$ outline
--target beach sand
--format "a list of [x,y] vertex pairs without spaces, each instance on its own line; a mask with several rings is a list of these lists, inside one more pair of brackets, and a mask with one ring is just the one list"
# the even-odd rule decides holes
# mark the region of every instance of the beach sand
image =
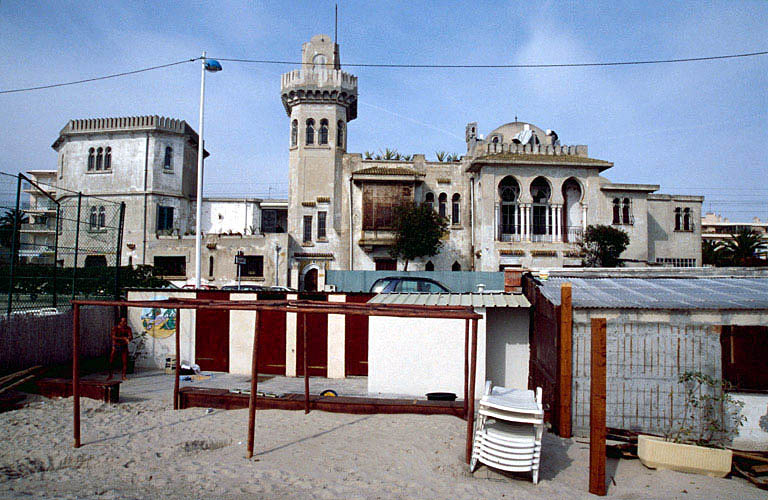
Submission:
[[[391,415],[351,415],[334,413],[267,410],[257,411],[255,457],[246,460],[247,410],[172,409],[170,396],[112,405],[82,398],[82,448],[72,448],[72,399],[39,400],[22,409],[0,414],[0,498],[161,498],[166,499],[225,498],[570,498],[587,498],[588,445],[546,434],[543,445],[540,484],[532,485],[529,475],[505,476],[482,467],[472,476],[463,460],[466,422],[452,416]],[[608,477],[614,477],[616,484],[609,484],[609,497],[706,499],[713,498],[764,498],[766,494],[740,479],[720,479],[644,468],[637,460],[608,460]]]

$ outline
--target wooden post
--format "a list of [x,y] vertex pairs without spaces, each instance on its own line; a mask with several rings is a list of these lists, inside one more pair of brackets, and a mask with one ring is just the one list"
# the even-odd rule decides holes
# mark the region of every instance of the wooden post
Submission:
[[260,318],[259,311],[255,309],[255,323],[252,353],[252,362],[251,371],[252,377],[251,382],[249,402],[249,412],[247,450],[247,458],[252,458],[254,446],[255,428],[255,416],[258,381],[258,345],[260,329]]
[[563,438],[572,438],[572,288],[570,283],[564,283],[561,287],[561,296],[558,351],[558,434]]
[[176,327],[175,350],[175,366],[174,371],[175,375],[174,386],[174,410],[178,410],[180,406],[179,398],[180,372],[180,336],[181,332],[180,323],[180,313],[181,309],[176,308]]
[[304,372],[305,404],[305,414],[309,414],[309,383],[308,366],[307,343],[307,334],[306,321],[307,313],[304,313],[303,318],[303,351],[304,355],[303,362]]
[[606,359],[606,318],[593,318],[591,322],[591,358],[590,381],[590,457],[589,492],[596,495],[606,496]]
[[72,362],[73,406],[74,417],[73,426],[74,448],[78,448],[81,446],[80,439],[80,400],[79,371],[79,348],[80,326],[80,309],[79,304],[73,304],[73,358]]
[[469,335],[470,321],[468,318],[465,322],[465,334],[464,357],[464,406],[463,410],[465,419],[466,419],[468,412],[468,392],[469,364]]
[[470,377],[468,395],[467,431],[466,444],[466,461],[468,465],[471,460],[473,440],[475,390],[477,359],[477,341],[478,319],[472,319],[471,359],[470,370]]

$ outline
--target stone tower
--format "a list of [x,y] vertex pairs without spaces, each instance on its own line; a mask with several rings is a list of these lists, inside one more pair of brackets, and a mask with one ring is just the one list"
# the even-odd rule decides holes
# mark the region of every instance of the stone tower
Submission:
[[[341,238],[342,190],[341,174],[342,158],[347,148],[347,124],[357,116],[357,77],[340,70],[338,45],[327,35],[317,35],[302,46],[302,67],[284,74],[281,79],[281,99],[289,118],[289,196],[288,231],[291,238],[291,254],[344,254],[345,239]],[[337,261],[331,267],[338,267],[341,263]]]

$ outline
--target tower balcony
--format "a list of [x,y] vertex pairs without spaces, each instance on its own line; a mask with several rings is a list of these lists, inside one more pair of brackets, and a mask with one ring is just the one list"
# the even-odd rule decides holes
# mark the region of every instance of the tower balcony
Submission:
[[347,109],[347,121],[353,120],[357,114],[357,77],[341,70],[329,69],[317,69],[313,68],[289,71],[281,76],[281,98],[287,113],[290,117],[292,107],[298,104],[335,104],[343,106]]

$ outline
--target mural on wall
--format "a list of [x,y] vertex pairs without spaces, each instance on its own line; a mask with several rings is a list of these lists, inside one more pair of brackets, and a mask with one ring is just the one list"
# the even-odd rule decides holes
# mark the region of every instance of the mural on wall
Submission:
[[[158,339],[166,338],[172,335],[176,332],[176,309],[148,308],[143,308],[141,314],[142,327],[145,332],[152,337]],[[166,300],[168,297],[156,297],[152,300]]]

